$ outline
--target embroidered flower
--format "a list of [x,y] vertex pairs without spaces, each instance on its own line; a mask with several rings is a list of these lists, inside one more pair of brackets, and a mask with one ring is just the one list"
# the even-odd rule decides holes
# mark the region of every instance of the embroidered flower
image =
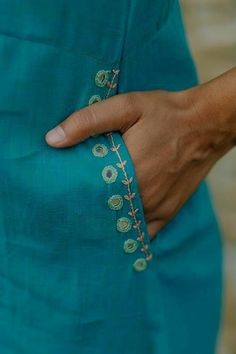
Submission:
[[110,208],[114,210],[118,210],[122,208],[123,204],[123,199],[121,195],[115,194],[117,195],[112,195],[108,200],[108,204]]
[[102,176],[105,182],[108,183],[113,183],[115,182],[118,175],[117,169],[113,166],[111,165],[107,165],[109,166],[105,166],[102,171]]
[[108,153],[108,147],[107,149],[106,145],[98,143],[93,146],[92,151],[94,155],[94,156],[99,157],[103,157],[107,155]]
[[117,220],[117,230],[121,232],[126,232],[130,231],[131,227],[132,227],[132,223],[131,219],[130,219],[126,217],[122,217]]

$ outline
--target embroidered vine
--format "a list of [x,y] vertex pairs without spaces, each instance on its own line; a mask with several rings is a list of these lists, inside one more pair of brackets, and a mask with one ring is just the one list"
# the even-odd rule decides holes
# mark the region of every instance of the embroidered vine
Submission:
[[[133,253],[139,248],[144,253],[144,257],[137,258],[133,264],[133,268],[138,272],[145,270],[147,266],[147,261],[152,260],[152,254],[150,251],[148,243],[145,242],[145,237],[150,237],[142,231],[141,224],[142,220],[138,219],[138,214],[139,208],[135,207],[134,203],[136,192],[132,191],[131,185],[133,181],[133,177],[128,175],[126,168],[127,160],[123,160],[119,150],[122,144],[116,144],[113,132],[103,133],[109,140],[110,145],[109,150],[116,154],[117,160],[116,166],[123,172],[123,179],[120,181],[126,186],[127,190],[126,195],[114,194],[108,199],[107,203],[110,209],[115,210],[120,210],[123,206],[123,198],[128,201],[129,205],[128,217],[122,216],[117,219],[116,227],[119,232],[125,233],[129,232],[132,228],[136,230],[137,235],[136,239],[129,238],[123,243],[123,248],[126,253]],[[118,85],[115,81],[120,71],[119,69],[113,69],[111,70],[99,70],[95,77],[95,82],[96,86],[102,88],[106,86],[108,89],[104,98],[105,99],[110,97],[112,89],[113,89]],[[114,183],[118,176],[118,170],[112,165],[106,165],[102,170],[101,174],[104,181],[109,184]],[[108,148],[105,144],[97,143],[92,147],[92,152],[95,157],[104,158],[108,153]],[[102,100],[101,95],[94,94],[89,100],[89,105]],[[110,75],[112,76],[110,80]]]
[[[131,185],[134,177],[129,177],[127,172],[125,168],[127,161],[125,160],[123,161],[121,156],[119,152],[120,144],[116,145],[116,143],[112,132],[104,134],[110,139],[111,147],[110,149],[116,154],[118,161],[116,165],[122,170],[124,178],[122,182],[127,188],[127,194],[123,197],[129,202],[130,210],[128,213],[133,219],[133,227],[137,233],[137,239],[141,245],[141,250],[145,255],[145,259],[148,261],[152,259],[152,254],[149,249],[148,244],[145,243],[145,235],[140,226],[141,222],[137,217],[137,212],[140,210],[134,206],[133,201],[137,193],[131,191]],[[112,69],[112,75],[113,73],[112,80],[107,82],[108,90],[105,98],[109,97],[112,89],[116,87],[115,80],[120,71],[119,69]],[[136,270],[141,270],[144,266],[142,259],[140,259]]]

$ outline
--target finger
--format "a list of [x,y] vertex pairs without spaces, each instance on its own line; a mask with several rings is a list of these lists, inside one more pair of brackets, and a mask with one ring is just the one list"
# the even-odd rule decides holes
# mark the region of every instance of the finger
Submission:
[[207,175],[210,169],[213,167],[214,163],[212,162],[211,164],[207,163],[208,164],[202,164],[201,167],[194,165],[191,169],[187,169],[173,185],[169,190],[165,197],[161,202],[155,209],[155,216],[148,216],[157,219],[157,213],[161,219],[170,219],[174,217],[187,201],[191,197],[198,187],[200,183]]
[[167,222],[166,220],[154,220],[156,221],[149,222],[147,225],[149,235],[151,240],[152,240],[156,237],[157,237],[158,232],[162,229]]
[[[148,228],[151,239],[152,240],[157,236],[158,232],[172,220],[177,214],[187,201],[192,195],[199,185],[202,179],[207,175],[207,171],[209,171],[209,166],[203,166],[200,175],[198,171],[186,171],[185,176],[180,179],[170,190],[165,199],[159,206],[155,211],[155,215],[152,217],[154,221],[153,221],[148,224]],[[183,180],[190,180],[192,183],[184,183],[185,188],[183,188]]]
[[136,100],[137,93],[133,92],[131,93],[121,94],[113,96],[105,100],[92,104],[73,113],[55,128],[47,133],[45,139],[48,144],[55,147],[64,147],[73,145],[77,143],[81,142],[91,136],[116,130],[125,130],[126,127],[135,122],[140,114],[138,100]]

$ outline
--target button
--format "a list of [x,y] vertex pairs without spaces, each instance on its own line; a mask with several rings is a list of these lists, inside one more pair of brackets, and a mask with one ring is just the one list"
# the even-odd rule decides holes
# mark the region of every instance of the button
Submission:
[[90,97],[89,101],[89,105],[93,104],[94,103],[98,102],[102,100],[100,95],[94,95]]
[[112,195],[108,200],[108,204],[110,208],[114,210],[118,210],[122,208],[123,204],[123,200],[122,196],[117,194],[118,195]]
[[103,157],[107,155],[108,153],[108,147],[107,149],[106,145],[102,144],[99,143],[99,144],[94,145],[92,149],[92,151],[94,155],[94,156],[99,157]]
[[102,176],[105,182],[108,183],[113,183],[115,182],[118,175],[117,169],[111,165],[108,165],[107,167],[106,165],[102,171]]
[[131,229],[132,225],[132,221],[128,218],[126,217],[122,217],[117,220],[117,230],[121,232],[127,232]]
[[138,247],[138,242],[136,240],[132,239],[127,239],[124,243],[124,247],[123,247],[125,252],[128,253],[132,253],[136,251]]
[[133,264],[134,269],[139,272],[145,270],[147,267],[147,261],[143,258],[138,258]]
[[107,84],[110,72],[110,70],[99,70],[96,75],[95,78],[95,82],[98,87],[103,87]]

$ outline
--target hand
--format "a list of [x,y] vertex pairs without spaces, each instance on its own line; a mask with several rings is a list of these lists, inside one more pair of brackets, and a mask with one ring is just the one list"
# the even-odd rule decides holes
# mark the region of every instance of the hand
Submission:
[[197,88],[174,92],[159,90],[120,94],[86,107],[74,113],[53,130],[47,133],[46,140],[49,145],[58,148],[70,146],[81,142],[92,135],[116,130],[120,131],[134,162],[149,233],[152,238],[165,225],[170,221],[183,205],[216,162],[228,148],[224,144],[224,137],[218,130],[215,122],[207,121],[203,124],[204,116],[198,111],[197,98],[200,94]]

